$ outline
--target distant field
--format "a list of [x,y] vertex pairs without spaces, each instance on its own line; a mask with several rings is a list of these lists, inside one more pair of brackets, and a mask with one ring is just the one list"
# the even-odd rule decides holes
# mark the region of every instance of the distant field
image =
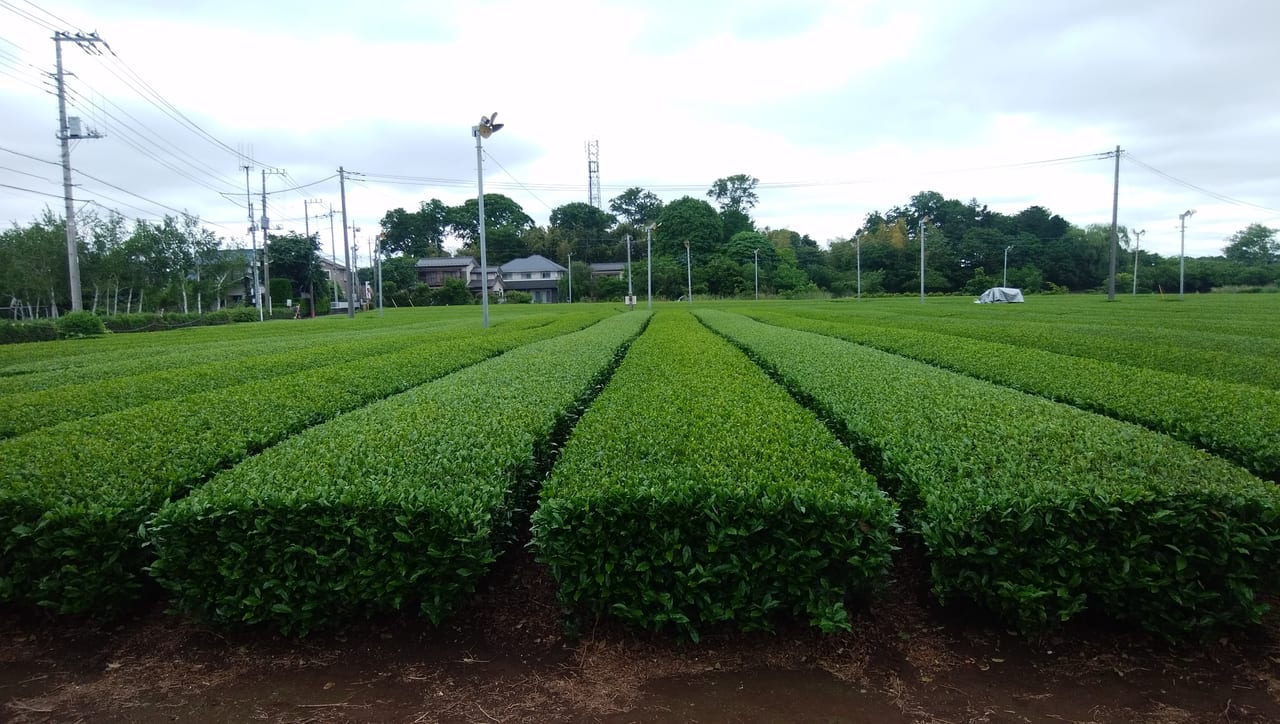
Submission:
[[[800,615],[827,629],[846,622],[841,597],[878,590],[890,539],[910,535],[926,545],[938,598],[977,601],[1026,631],[1045,629],[1090,609],[1170,637],[1258,621],[1280,556],[1280,294],[1171,297],[1030,296],[1024,305],[975,305],[970,298],[660,303],[651,316],[616,304],[493,306],[491,329],[482,330],[479,307],[434,308],[137,334],[0,347],[0,603],[69,613],[116,614],[156,587],[149,568],[192,616],[228,624],[242,618],[298,632],[390,609],[411,608],[439,621],[511,540],[527,540],[538,487],[550,475],[560,509],[537,517],[531,545],[548,556],[569,605],[695,636],[701,625],[731,620],[766,629],[778,615]],[[653,534],[623,550],[607,526],[582,537],[601,510],[628,530],[650,519]],[[251,540],[279,540],[265,562],[246,553]],[[443,575],[449,565],[450,588],[406,584]],[[178,529],[203,530],[202,539],[175,539]],[[333,605],[337,585],[356,592]],[[462,561],[453,542],[472,542]]]

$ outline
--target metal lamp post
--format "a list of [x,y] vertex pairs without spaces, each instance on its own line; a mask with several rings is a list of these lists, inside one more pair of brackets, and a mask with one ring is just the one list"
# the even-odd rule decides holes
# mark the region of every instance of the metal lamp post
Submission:
[[753,249],[754,267],[754,283],[755,299],[757,302],[759,298],[758,271],[758,257],[759,247]]
[[634,304],[632,280],[631,253],[631,243],[632,239],[630,234],[625,235],[627,266],[627,305],[630,310],[634,310]]
[[568,252],[568,302],[572,303],[573,299],[572,276],[572,252]]
[[485,230],[484,196],[483,187],[483,162],[482,139],[487,138],[502,128],[504,124],[496,123],[496,111],[488,116],[482,116],[478,125],[472,127],[472,133],[476,140],[477,170],[479,238],[481,262],[482,305],[483,327],[489,328],[488,275]]
[[684,244],[686,248],[687,277],[688,281],[688,300],[691,307],[692,305],[692,294],[691,271],[691,261],[690,242],[685,239]]
[[857,279],[857,294],[856,298],[859,302],[861,298],[861,274],[860,251],[860,244],[861,232],[859,231],[855,236],[856,261]]
[[925,226],[929,218],[925,217],[920,220],[918,228],[920,239],[920,300],[921,304],[925,304]]
[[651,251],[652,243],[652,232],[655,226],[654,224],[649,224],[646,228],[647,243],[646,248],[647,274],[647,301],[648,311],[652,312],[652,255]]
[[1008,256],[1009,251],[1011,250],[1012,246],[1006,246],[1004,253],[1004,261],[1003,272],[1002,287],[1008,287],[1007,280]]
[[1184,296],[1185,258],[1185,238],[1186,218],[1194,214],[1195,210],[1191,209],[1186,211],[1179,215],[1181,223],[1180,263],[1179,294],[1179,299],[1182,300]]
[[1137,230],[1135,233],[1134,261],[1133,284],[1133,296],[1136,296],[1137,288],[1138,265],[1140,241],[1142,235],[1146,233],[1145,230]]

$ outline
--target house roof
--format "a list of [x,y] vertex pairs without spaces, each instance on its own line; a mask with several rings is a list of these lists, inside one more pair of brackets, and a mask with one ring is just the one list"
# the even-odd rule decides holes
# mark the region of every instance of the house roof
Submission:
[[468,256],[460,257],[446,257],[424,258],[418,260],[415,265],[416,268],[461,268],[470,265],[475,265],[475,258]]
[[559,285],[559,280],[553,279],[536,279],[532,280],[504,280],[503,285],[506,290],[529,291],[537,289],[558,289]]
[[545,272],[554,271],[567,272],[567,268],[540,255],[536,254],[528,257],[515,259],[501,266],[501,271],[505,274],[521,272]]

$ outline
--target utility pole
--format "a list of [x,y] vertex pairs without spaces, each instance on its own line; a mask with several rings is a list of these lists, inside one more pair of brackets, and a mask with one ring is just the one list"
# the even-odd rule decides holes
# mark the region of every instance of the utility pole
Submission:
[[919,223],[918,227],[920,239],[920,300],[921,304],[925,304],[925,225],[928,221],[928,217],[923,217]]
[[263,232],[263,275],[266,288],[266,302],[268,313],[273,307],[270,289],[268,241],[268,233],[270,226],[267,208],[266,176],[268,173],[275,174],[283,174],[283,170],[272,170],[262,169],[262,216],[261,225]]
[[758,257],[759,247],[753,249],[754,273],[754,297],[757,302],[759,298],[758,271]]
[[693,302],[692,294],[691,271],[691,259],[690,242],[686,239],[684,243],[686,250],[687,276],[688,284],[688,299],[691,307]]
[[1185,261],[1185,238],[1186,218],[1194,214],[1195,210],[1191,209],[1186,211],[1179,215],[1181,224],[1180,261],[1179,294],[1180,302],[1184,297]]
[[651,222],[646,228],[646,235],[647,243],[646,250],[647,272],[647,301],[648,311],[652,312],[652,232],[655,225]]
[[1145,230],[1137,230],[1135,233],[1136,240],[1134,250],[1134,261],[1133,284],[1133,296],[1136,297],[1137,287],[1138,265],[1140,242],[1141,236],[1146,233]]
[[1113,212],[1111,230],[1109,261],[1108,296],[1108,301],[1115,301],[1115,285],[1117,265],[1118,233],[1118,206],[1119,174],[1121,147],[1117,145],[1114,153],[1115,159],[1114,185],[1113,196]]
[[385,233],[379,233],[376,237],[376,242],[375,253],[377,261],[378,310],[380,318],[383,316],[383,296],[382,265],[382,245]]
[[634,307],[632,280],[631,255],[631,245],[632,237],[628,233],[625,237],[627,265],[627,283],[628,287],[627,296],[627,301],[629,309],[633,311]]
[[568,302],[572,304],[573,298],[572,273],[572,252],[568,252]]
[[354,318],[354,308],[352,298],[354,291],[354,275],[351,269],[348,235],[346,199],[345,194],[345,170],[340,166],[338,170],[340,182],[341,209],[344,231],[344,256],[348,274],[349,287],[347,305],[347,314],[348,318]]
[[[334,210],[331,204],[328,204],[329,208],[327,215],[330,222],[331,254],[331,263],[336,266],[336,246],[334,226]],[[337,293],[338,287],[335,276],[331,273],[330,275],[333,294],[331,299],[331,303],[337,301]]]
[[1007,280],[1008,254],[1012,247],[1013,246],[1006,246],[1004,252],[1003,276],[1002,281],[1002,287],[1008,287]]
[[246,197],[248,213],[249,227],[252,243],[252,257],[251,261],[254,304],[259,312],[259,321],[263,321],[262,298],[258,281],[258,260],[256,234],[256,228],[253,203],[251,199],[250,182],[249,174],[251,166],[247,164],[241,167],[245,170],[246,186]]
[[52,38],[55,43],[56,67],[55,75],[59,112],[59,130],[57,136],[60,141],[64,191],[66,240],[68,260],[69,282],[72,311],[82,311],[83,307],[78,254],[78,237],[75,220],[70,157],[70,140],[94,139],[103,137],[94,130],[82,131],[79,117],[68,118],[66,113],[65,74],[62,61],[62,42],[73,42],[86,51],[101,54],[95,47],[95,43],[107,44],[95,33],[70,33],[56,30]]
[[860,302],[861,298],[861,274],[860,251],[860,240],[862,233],[860,229],[855,235],[856,262],[857,278],[857,293],[856,300]]

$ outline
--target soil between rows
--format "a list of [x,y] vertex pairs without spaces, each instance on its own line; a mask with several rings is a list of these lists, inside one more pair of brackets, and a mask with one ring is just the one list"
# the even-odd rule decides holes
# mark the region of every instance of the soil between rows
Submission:
[[1036,642],[1019,639],[977,612],[936,606],[927,595],[926,567],[918,553],[901,550],[890,590],[854,614],[854,631],[830,636],[799,625],[782,625],[775,634],[707,633],[699,645],[622,629],[609,621],[585,624],[577,638],[566,637],[552,577],[523,551],[504,557],[455,619],[439,628],[411,618],[364,622],[347,630],[293,641],[266,631],[216,632],[165,613],[161,604],[150,605],[119,625],[106,626],[0,611],[0,719],[16,722],[161,722],[184,721],[363,722],[924,722],[1280,722],[1280,614],[1273,612],[1261,626],[1200,644],[1173,646],[1097,621],[1081,622]]

